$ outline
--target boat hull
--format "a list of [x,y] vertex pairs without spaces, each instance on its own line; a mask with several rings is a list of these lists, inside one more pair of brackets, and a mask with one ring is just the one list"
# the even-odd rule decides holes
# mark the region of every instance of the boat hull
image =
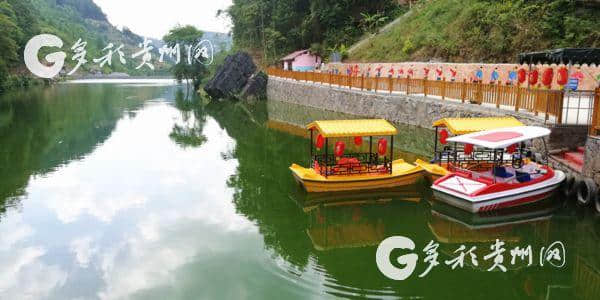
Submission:
[[448,175],[450,172],[445,168],[447,167],[443,166],[437,164],[429,163],[425,161],[418,159],[415,161],[415,165],[417,165],[424,169],[428,175],[429,178],[433,181],[435,181],[439,179],[444,176]]
[[400,170],[391,174],[385,174],[338,176],[333,176],[325,177],[318,175],[314,175],[314,170],[301,167],[293,164],[290,168],[295,179],[308,192],[331,192],[378,189],[382,189],[410,185],[415,184],[419,179],[423,177],[424,170],[420,167],[408,164],[400,160],[394,162],[394,167]]
[[413,174],[396,176],[392,177],[374,178],[369,180],[347,181],[337,181],[333,182],[308,180],[299,178],[295,173],[294,175],[295,179],[309,192],[327,192],[346,191],[357,190],[378,189],[382,189],[408,185],[415,184],[422,176],[422,172]]
[[490,211],[512,207],[533,203],[549,198],[555,193],[565,177],[563,171],[555,171],[555,176],[546,181],[528,187],[488,194],[477,197],[472,197],[451,191],[435,185],[432,186],[435,198],[440,201],[459,208],[473,213]]

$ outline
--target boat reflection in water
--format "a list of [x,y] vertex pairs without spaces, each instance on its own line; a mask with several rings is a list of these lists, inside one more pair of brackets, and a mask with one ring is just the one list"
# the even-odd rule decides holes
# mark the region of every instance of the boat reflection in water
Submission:
[[[485,271],[493,265],[493,260],[484,261],[483,257],[490,253],[490,246],[498,240],[507,243],[503,246],[507,251],[508,260],[510,260],[509,250],[515,247],[525,248],[531,246],[535,253],[541,246],[546,245],[550,242],[550,220],[555,212],[562,206],[560,201],[550,198],[539,203],[496,211],[473,213],[436,201],[432,202],[431,217],[427,225],[437,240],[441,245],[441,251],[451,257],[456,257],[455,251],[461,244],[469,244],[467,250],[472,246],[478,247],[474,252],[478,258],[479,265],[474,267]],[[508,269],[527,267],[527,262],[520,262],[518,264],[504,263]],[[533,265],[539,264],[536,259],[532,259]],[[467,258],[465,264],[471,263]]]
[[[519,282],[515,288],[514,292],[525,297],[536,299],[567,299],[573,297],[573,285],[564,283],[569,282],[570,274],[569,270],[573,261],[570,251],[574,250],[571,240],[564,240],[566,228],[557,227],[563,213],[565,203],[554,197],[533,204],[496,211],[473,213],[436,201],[432,202],[431,215],[427,225],[440,246],[438,250],[442,261],[451,259],[458,256],[456,250],[464,244],[467,250],[474,246],[478,264],[474,266],[467,254],[464,261],[465,267],[482,276],[489,276],[493,273],[508,274]],[[540,264],[541,251],[556,241],[564,242],[568,247],[564,257],[567,267],[563,268],[552,267],[548,263]],[[485,261],[484,257],[492,252],[490,247],[498,240],[504,242],[504,258],[502,264],[506,269],[506,273],[499,272],[497,268],[492,272],[488,272],[494,264],[494,258]],[[522,248],[531,247],[531,262],[527,257],[523,260],[517,256],[515,263],[511,262],[511,250],[517,247]]]
[[375,246],[390,235],[389,229],[386,228],[392,219],[387,217],[391,205],[399,205],[416,207],[421,200],[421,195],[412,187],[401,187],[397,188],[358,192],[316,193],[307,193],[305,199],[295,200],[309,218],[308,227],[306,231],[316,251],[324,251],[341,248],[351,248]]

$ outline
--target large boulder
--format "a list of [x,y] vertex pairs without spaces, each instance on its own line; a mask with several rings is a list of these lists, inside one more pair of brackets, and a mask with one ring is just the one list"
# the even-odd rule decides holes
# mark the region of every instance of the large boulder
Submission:
[[205,85],[204,90],[211,98],[216,99],[228,98],[233,97],[247,99],[245,98],[262,97],[266,88],[266,76],[257,75],[257,66],[254,64],[250,55],[244,52],[239,52],[235,54],[227,56],[223,64],[218,69],[214,77]]
[[266,89],[268,77],[264,72],[260,71],[251,76],[248,80],[246,85],[239,94],[238,98],[245,100],[257,100],[266,98]]

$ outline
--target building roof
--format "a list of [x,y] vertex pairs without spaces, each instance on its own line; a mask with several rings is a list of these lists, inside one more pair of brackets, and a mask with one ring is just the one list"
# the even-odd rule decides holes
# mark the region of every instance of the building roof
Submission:
[[563,48],[561,49],[557,49],[534,52],[526,53],[522,53],[518,55],[519,63],[524,64],[567,64],[600,64],[600,48]]
[[327,138],[332,137],[342,137],[365,136],[379,136],[394,135],[397,133],[397,129],[392,124],[385,120],[381,119],[364,119],[360,120],[337,120],[315,121],[307,125],[307,129],[317,129],[322,136]]
[[485,117],[481,118],[446,118],[438,120],[433,123],[433,127],[446,127],[452,134],[457,135],[501,128],[523,126],[525,125],[513,117]]
[[307,49],[303,50],[299,50],[291,53],[281,59],[283,61],[288,60],[292,60],[301,55],[309,51],[310,50]]
[[533,126],[522,126],[520,127],[504,128],[474,133],[453,137],[448,139],[449,142],[455,142],[465,144],[469,144],[490,149],[503,149],[518,143],[542,137],[549,136],[551,132],[548,128]]

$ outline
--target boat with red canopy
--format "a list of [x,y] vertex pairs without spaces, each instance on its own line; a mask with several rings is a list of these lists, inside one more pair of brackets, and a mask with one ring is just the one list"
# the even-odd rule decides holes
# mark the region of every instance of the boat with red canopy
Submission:
[[454,155],[449,156],[451,160],[462,161],[475,160],[479,165],[472,166],[468,169],[461,169],[459,163],[449,163],[449,174],[435,181],[432,187],[434,194],[438,200],[471,212],[478,212],[496,210],[536,202],[547,198],[553,194],[565,178],[565,174],[559,170],[554,170],[545,164],[539,164],[530,160],[531,152],[526,144],[538,139],[542,141],[540,145],[546,146],[544,138],[550,135],[550,130],[546,128],[533,126],[521,126],[479,132],[448,138],[447,142],[454,143]]

